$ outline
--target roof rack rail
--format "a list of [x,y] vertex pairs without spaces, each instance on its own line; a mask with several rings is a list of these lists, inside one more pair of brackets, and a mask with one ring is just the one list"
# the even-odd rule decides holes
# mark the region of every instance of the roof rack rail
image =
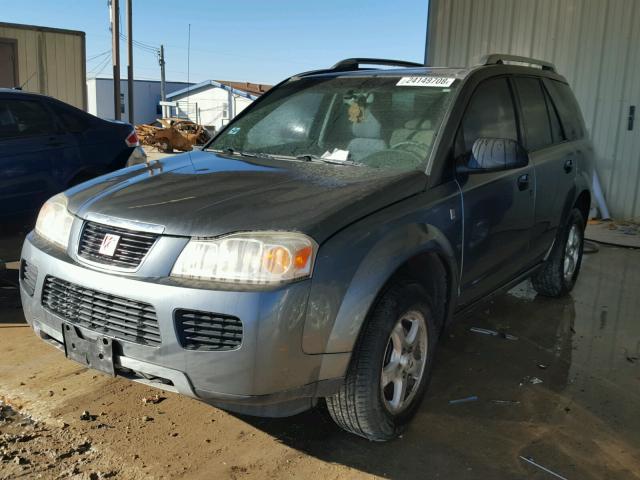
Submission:
[[423,64],[407,61],[387,59],[369,58],[350,58],[339,61],[330,70],[339,71],[358,70],[361,65],[377,65],[386,66],[409,67],[424,67]]
[[480,65],[489,65],[504,64],[505,61],[509,61],[522,63],[526,63],[534,65],[538,65],[544,70],[556,72],[556,68],[553,63],[528,57],[506,54],[492,53],[494,54],[488,54],[482,57],[480,61]]

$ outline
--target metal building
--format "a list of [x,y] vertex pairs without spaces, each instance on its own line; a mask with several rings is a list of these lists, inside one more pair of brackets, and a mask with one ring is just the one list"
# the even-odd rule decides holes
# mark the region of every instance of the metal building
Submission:
[[425,63],[429,65],[473,65],[482,55],[490,52],[515,54],[551,61],[570,83],[578,99],[597,154],[597,167],[607,203],[614,217],[640,219],[640,126],[635,118],[640,94],[640,0],[430,0]]
[[0,22],[0,87],[21,87],[26,91],[45,94],[56,98],[82,109],[86,109],[86,57],[84,32],[37,26],[6,23]]

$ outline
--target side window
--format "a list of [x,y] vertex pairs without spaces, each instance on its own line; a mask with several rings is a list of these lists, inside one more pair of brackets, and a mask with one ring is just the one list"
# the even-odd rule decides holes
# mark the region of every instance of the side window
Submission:
[[553,101],[557,108],[565,134],[568,140],[576,140],[582,138],[584,135],[583,123],[580,109],[570,88],[567,84],[555,80],[545,79],[544,82],[547,88]]
[[[303,141],[308,139],[310,130],[314,121],[324,95],[317,92],[302,92],[278,106],[256,123],[247,133],[247,143],[253,148],[259,148]],[[234,130],[232,128],[229,134]]]
[[5,100],[0,100],[0,139],[15,137],[18,135],[18,126],[12,112],[9,108],[9,102]]
[[55,127],[53,120],[49,112],[41,102],[29,100],[10,100],[5,103],[16,126],[16,133],[12,136],[25,137],[39,135],[44,135],[54,133]]
[[90,125],[88,120],[85,115],[74,111],[72,109],[63,107],[54,104],[50,105],[55,113],[59,118],[65,130],[72,133],[81,133],[88,129]]
[[554,143],[558,143],[566,140],[559,117],[558,113],[557,108],[549,95],[548,91],[544,90],[544,94],[548,112],[550,123],[553,141]]
[[475,91],[467,107],[460,127],[458,144],[458,148],[463,150],[456,153],[462,154],[470,152],[475,141],[479,138],[494,138],[518,140],[517,128],[514,108],[510,88],[506,78],[494,78],[481,83]]
[[526,148],[531,151],[539,150],[552,144],[552,140],[547,109],[541,83],[537,78],[529,77],[516,77],[515,82],[518,94],[523,120],[525,143]]

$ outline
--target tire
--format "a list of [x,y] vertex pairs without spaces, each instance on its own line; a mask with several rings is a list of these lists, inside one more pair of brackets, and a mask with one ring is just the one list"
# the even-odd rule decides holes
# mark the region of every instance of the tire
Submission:
[[585,221],[580,211],[576,208],[572,209],[564,226],[559,232],[551,254],[544,263],[540,270],[533,275],[532,282],[534,289],[541,295],[551,297],[561,297],[568,294],[574,286],[579,274],[583,254]]
[[[345,430],[373,441],[388,441],[398,436],[415,414],[420,404],[429,381],[438,334],[436,320],[433,316],[429,297],[424,289],[417,283],[393,283],[380,298],[369,317],[352,355],[352,359],[345,380],[338,393],[326,399],[327,408],[334,421]],[[405,375],[406,392],[404,397],[405,401],[394,402],[398,383],[389,382],[383,390],[383,365],[386,369],[385,379],[395,378],[398,382]],[[413,336],[413,352],[399,357],[397,347],[399,340],[401,345],[408,345]],[[412,329],[417,324],[424,325],[424,337],[418,326],[415,336]],[[406,343],[400,342],[404,331]]]

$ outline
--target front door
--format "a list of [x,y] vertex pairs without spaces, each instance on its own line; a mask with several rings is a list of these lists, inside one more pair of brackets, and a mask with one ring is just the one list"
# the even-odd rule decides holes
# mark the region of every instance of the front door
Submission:
[[[461,304],[467,304],[494,290],[528,268],[531,261],[529,248],[530,232],[534,222],[535,198],[535,171],[530,163],[523,166],[506,166],[504,170],[458,174],[457,179],[462,191],[464,211],[463,255],[461,290]],[[517,125],[512,90],[506,76],[485,80],[476,89],[465,111],[456,140],[456,158],[468,158],[475,141],[480,138],[493,138],[520,141]]]

